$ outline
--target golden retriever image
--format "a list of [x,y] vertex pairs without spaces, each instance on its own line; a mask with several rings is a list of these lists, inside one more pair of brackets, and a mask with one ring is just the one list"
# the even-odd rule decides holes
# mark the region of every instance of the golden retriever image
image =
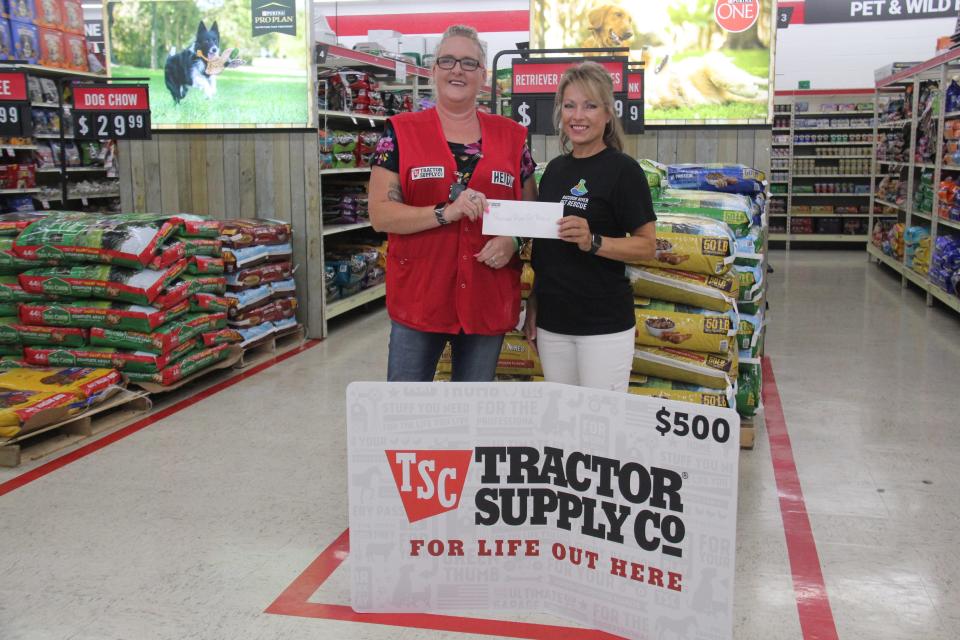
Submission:
[[606,2],[594,6],[585,16],[580,32],[584,35],[577,47],[629,47],[631,60],[645,63],[645,102],[654,109],[721,104],[735,102],[764,103],[768,100],[769,80],[751,74],[738,67],[727,57],[716,51],[674,62],[670,57],[677,45],[677,34],[671,35],[666,16],[648,15],[650,24],[663,24],[662,33],[655,31],[639,32],[629,11],[619,4]]

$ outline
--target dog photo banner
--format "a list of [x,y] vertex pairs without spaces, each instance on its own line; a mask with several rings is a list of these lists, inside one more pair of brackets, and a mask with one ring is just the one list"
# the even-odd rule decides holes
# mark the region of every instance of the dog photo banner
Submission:
[[645,120],[648,125],[707,124],[769,124],[771,117],[773,62],[774,0],[531,0],[530,49],[628,47],[630,61],[645,64]]
[[305,0],[120,0],[105,3],[104,15],[108,36],[107,61],[113,78],[148,78],[153,128],[282,128],[307,127],[310,121],[309,34]]
[[549,383],[352,383],[347,390],[351,605],[357,612],[430,612],[526,620],[537,610],[626,638],[696,638],[700,640],[731,640],[739,450],[739,416],[731,410]]

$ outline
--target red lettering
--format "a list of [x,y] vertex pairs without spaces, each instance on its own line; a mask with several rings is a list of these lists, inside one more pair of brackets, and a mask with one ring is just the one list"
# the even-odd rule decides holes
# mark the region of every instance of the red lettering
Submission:
[[615,557],[611,557],[611,569],[610,573],[613,575],[617,575],[621,577],[626,578],[626,561]]
[[648,570],[648,583],[655,586],[663,587],[663,571],[657,568],[651,567]]
[[668,583],[667,588],[678,592],[682,591],[682,586],[681,582],[682,578],[682,574],[677,573],[673,572],[668,572]]

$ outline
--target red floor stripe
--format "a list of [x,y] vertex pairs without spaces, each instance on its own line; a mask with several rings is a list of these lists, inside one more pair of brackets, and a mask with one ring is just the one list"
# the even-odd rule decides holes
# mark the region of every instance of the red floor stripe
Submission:
[[817,548],[808,516],[794,459],[790,440],[771,362],[767,356],[762,360],[763,378],[763,400],[765,408],[765,417],[787,546],[792,573],[800,624],[804,640],[838,640],[838,635],[823,577]]
[[113,443],[129,436],[149,426],[240,382],[249,378],[318,344],[320,340],[310,340],[301,346],[279,355],[235,376],[214,385],[194,395],[101,438],[5,482],[0,485],[0,496],[9,493],[95,452]]

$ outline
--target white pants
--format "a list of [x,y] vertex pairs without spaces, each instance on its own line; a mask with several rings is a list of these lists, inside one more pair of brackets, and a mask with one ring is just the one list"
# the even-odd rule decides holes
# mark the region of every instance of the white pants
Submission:
[[634,353],[635,329],[612,334],[582,336],[553,333],[537,327],[536,342],[546,381],[623,392],[627,391]]

